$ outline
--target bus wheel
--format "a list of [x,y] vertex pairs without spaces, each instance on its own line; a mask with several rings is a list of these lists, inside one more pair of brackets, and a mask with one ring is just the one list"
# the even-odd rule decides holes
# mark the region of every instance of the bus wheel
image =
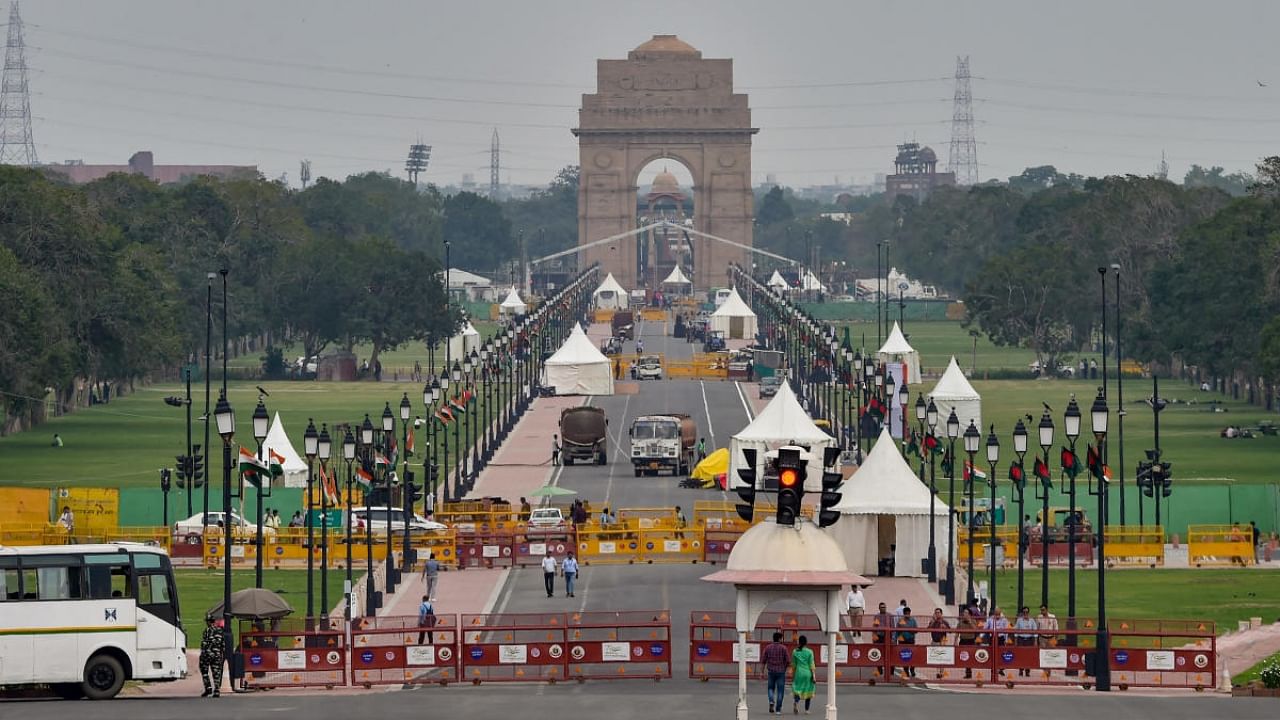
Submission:
[[84,673],[84,681],[81,686],[85,696],[93,700],[110,699],[119,693],[125,681],[125,673],[119,661],[109,655],[101,654],[92,657],[86,665]]
[[56,683],[51,685],[51,690],[60,698],[67,700],[78,700],[84,698],[84,692],[80,684],[76,683]]

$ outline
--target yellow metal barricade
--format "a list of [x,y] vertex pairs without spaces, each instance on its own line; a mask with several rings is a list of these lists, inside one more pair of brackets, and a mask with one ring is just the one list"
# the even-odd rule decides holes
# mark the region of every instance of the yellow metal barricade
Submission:
[[[47,533],[52,532],[56,526],[46,523],[32,523],[14,522],[0,525],[0,545],[25,546],[47,544],[45,537]],[[66,542],[65,530],[62,536],[62,542]]]
[[610,309],[598,309],[594,311],[593,320],[597,323],[611,323],[614,315],[615,311]]
[[[1015,563],[1019,552],[1019,528],[1015,526],[997,526],[996,533],[996,542],[1003,547],[1003,564],[1007,566]],[[991,543],[990,527],[979,527],[974,531],[973,546],[972,545],[974,563],[985,563],[985,546]],[[957,562],[969,562],[969,549],[967,528],[959,527],[957,531]]]
[[104,542],[135,542],[162,547],[169,551],[172,541],[172,533],[170,529],[165,527],[122,527],[115,530],[105,532],[103,538]]
[[1197,567],[1208,565],[1238,565],[1245,566],[1254,563],[1254,549],[1250,541],[1250,531],[1238,525],[1188,525],[1188,562]]
[[616,529],[612,526],[606,529],[593,528],[588,526],[581,526],[577,532],[579,559],[583,564],[612,564],[633,563],[642,560],[640,537],[641,530]]
[[1105,550],[1107,564],[1117,566],[1144,566],[1155,567],[1164,565],[1164,528],[1159,526],[1108,526],[1105,530]]
[[641,310],[641,318],[647,322],[662,322],[668,320],[668,315],[666,310],[661,308],[645,308]]
[[620,509],[617,516],[618,520],[629,528],[646,529],[677,528],[677,518],[675,508],[671,508],[628,508]]
[[701,560],[703,552],[703,532],[695,528],[642,530],[640,534],[640,549],[643,561],[647,563],[695,563]]

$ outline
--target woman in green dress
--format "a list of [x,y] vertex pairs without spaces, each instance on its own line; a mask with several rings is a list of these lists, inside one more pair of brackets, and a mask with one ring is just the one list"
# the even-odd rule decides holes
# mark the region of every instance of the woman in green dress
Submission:
[[798,639],[798,647],[793,651],[791,664],[793,671],[792,684],[793,700],[793,714],[798,714],[800,699],[804,700],[805,714],[809,714],[811,702],[813,698],[815,689],[814,675],[815,669],[815,660],[813,652],[808,646],[806,637],[802,634]]

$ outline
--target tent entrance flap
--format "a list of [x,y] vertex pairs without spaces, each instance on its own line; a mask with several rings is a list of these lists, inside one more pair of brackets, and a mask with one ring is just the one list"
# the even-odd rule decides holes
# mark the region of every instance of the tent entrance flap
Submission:
[[895,575],[896,567],[897,541],[897,519],[895,515],[883,514],[877,516],[877,539],[878,575],[891,577]]

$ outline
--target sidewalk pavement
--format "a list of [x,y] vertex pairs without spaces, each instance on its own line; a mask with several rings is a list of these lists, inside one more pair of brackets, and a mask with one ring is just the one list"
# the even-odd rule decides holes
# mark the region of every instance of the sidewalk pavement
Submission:
[[514,504],[549,481],[554,469],[550,462],[554,436],[558,434],[559,417],[562,410],[580,405],[585,401],[583,397],[566,396],[558,397],[537,398],[516,425],[508,438],[500,447],[492,460],[480,474],[472,491],[467,496],[468,500],[486,497],[503,497]]

